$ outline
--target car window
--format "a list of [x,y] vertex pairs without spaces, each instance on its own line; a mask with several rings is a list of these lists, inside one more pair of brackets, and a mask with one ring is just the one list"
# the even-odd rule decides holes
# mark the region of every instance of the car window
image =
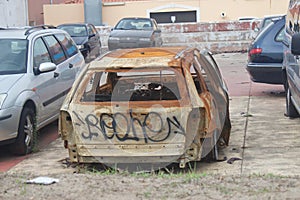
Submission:
[[158,26],[155,20],[152,20],[153,28],[155,30],[159,29],[158,28]]
[[9,74],[24,73],[26,72],[27,50],[27,40],[15,39],[0,39],[0,50],[1,48],[0,55],[0,74]]
[[271,23],[273,19],[271,18],[265,18],[262,23],[260,29],[261,30],[266,27]]
[[85,25],[62,25],[60,26],[59,27],[59,28],[67,32],[68,32],[68,34],[72,37],[86,37],[87,35],[87,30]]
[[87,27],[88,33],[88,35],[92,35],[95,34],[93,31],[92,27],[90,26]]
[[44,37],[45,41],[49,48],[49,50],[53,58],[55,64],[58,64],[66,60],[66,57],[63,50],[61,46],[54,36],[52,35],[48,36],[46,36]]
[[278,33],[275,38],[275,41],[280,42],[282,42],[284,38],[284,33],[285,35],[284,31],[284,27],[282,27],[282,28]]
[[259,40],[260,40],[260,38],[264,36],[265,32],[269,32],[268,31],[274,24],[274,23],[272,20],[266,27],[259,32],[255,39],[256,41]]
[[116,29],[122,29],[126,30],[135,29],[139,30],[148,29],[153,29],[152,25],[151,20],[147,19],[123,19],[117,24]]
[[78,50],[77,51],[76,45],[70,37],[64,34],[57,34],[55,35],[56,37],[62,45],[64,49],[67,53],[68,56],[70,57],[76,54],[77,54]]
[[33,59],[34,67],[37,68],[42,63],[48,62],[52,62],[49,53],[45,44],[41,38],[39,38],[34,42],[33,51]]
[[92,35],[97,33],[96,29],[91,25],[88,25],[88,31],[89,35]]
[[194,84],[197,90],[198,94],[200,94],[204,91],[206,90],[205,84],[200,80],[203,80],[203,77],[200,76],[204,75],[204,71],[200,72],[195,68],[194,64],[193,63],[190,67],[190,72],[193,78]]
[[[205,80],[208,90],[212,91],[212,88],[216,88],[223,84],[222,83],[221,79],[220,81],[220,76],[218,72],[209,61],[208,61],[206,56],[202,57],[202,60],[201,57],[203,54],[199,54],[194,56],[194,63],[197,70],[197,68],[202,71],[201,72],[205,79]],[[199,55],[200,57],[198,57]]]
[[122,101],[147,101],[170,100],[177,100],[181,99],[177,82],[177,73],[172,70],[146,71],[132,70],[129,72],[123,72],[117,71],[102,72],[104,71],[89,73],[88,80],[83,82],[87,83],[84,87],[85,91],[80,100],[86,102],[99,102]]

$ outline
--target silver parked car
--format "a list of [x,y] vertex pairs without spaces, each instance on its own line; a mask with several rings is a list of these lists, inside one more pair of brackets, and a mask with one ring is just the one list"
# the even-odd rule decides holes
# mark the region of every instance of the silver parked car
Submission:
[[161,30],[159,29],[155,20],[151,18],[122,18],[112,30],[109,36],[108,41],[108,48],[109,50],[129,48],[150,47],[157,47],[162,46],[163,41],[161,35]]
[[23,28],[19,29],[13,28],[2,28],[0,31],[0,125],[0,144],[11,144],[13,152],[19,155],[23,155],[31,152],[34,146],[35,140],[35,135],[40,128],[56,120],[59,114],[59,110],[65,97],[72,85],[78,72],[85,66],[84,58],[69,35],[65,31],[46,26],[38,26],[40,27]]

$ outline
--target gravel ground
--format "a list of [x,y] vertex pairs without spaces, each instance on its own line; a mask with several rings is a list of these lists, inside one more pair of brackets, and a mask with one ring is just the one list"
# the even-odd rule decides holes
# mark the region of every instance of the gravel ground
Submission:
[[30,199],[36,200],[71,199],[85,200],[102,199],[200,199],[300,199],[300,185],[299,176],[295,176],[289,177],[270,174],[264,175],[255,174],[246,176],[233,175],[207,174],[202,174],[190,172],[168,173],[145,173],[135,174],[106,171],[85,171],[83,172],[60,174],[50,174],[46,177],[56,178],[60,181],[49,185],[33,184],[29,184],[25,181],[37,178],[29,174],[12,174],[4,173],[0,174],[0,199],[10,200],[11,199],[17,200]]

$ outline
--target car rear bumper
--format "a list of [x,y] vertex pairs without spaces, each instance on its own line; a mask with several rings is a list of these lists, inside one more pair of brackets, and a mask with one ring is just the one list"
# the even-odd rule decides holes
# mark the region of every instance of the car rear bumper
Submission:
[[249,63],[246,68],[249,74],[252,81],[254,82],[272,84],[283,84],[282,64],[279,64],[275,63],[271,65],[267,64],[257,64]]
[[165,143],[141,145],[106,145],[83,145],[77,144],[76,146],[78,161],[80,162],[87,163],[96,161],[97,162],[112,164],[117,163],[143,163],[162,162],[160,163],[170,162],[174,161],[184,154],[185,150],[183,141],[178,143],[171,143],[169,144]]

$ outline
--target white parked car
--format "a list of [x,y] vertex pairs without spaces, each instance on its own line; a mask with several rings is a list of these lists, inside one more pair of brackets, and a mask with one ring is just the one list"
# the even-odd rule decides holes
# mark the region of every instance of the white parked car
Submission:
[[34,146],[35,140],[35,135],[40,128],[56,120],[59,114],[59,110],[66,95],[70,89],[75,79],[76,75],[85,65],[84,58],[69,35],[65,31],[46,26],[38,26],[40,27],[22,28],[1,28],[0,33],[0,131],[0,144],[10,144],[14,153],[23,155],[31,152]]

